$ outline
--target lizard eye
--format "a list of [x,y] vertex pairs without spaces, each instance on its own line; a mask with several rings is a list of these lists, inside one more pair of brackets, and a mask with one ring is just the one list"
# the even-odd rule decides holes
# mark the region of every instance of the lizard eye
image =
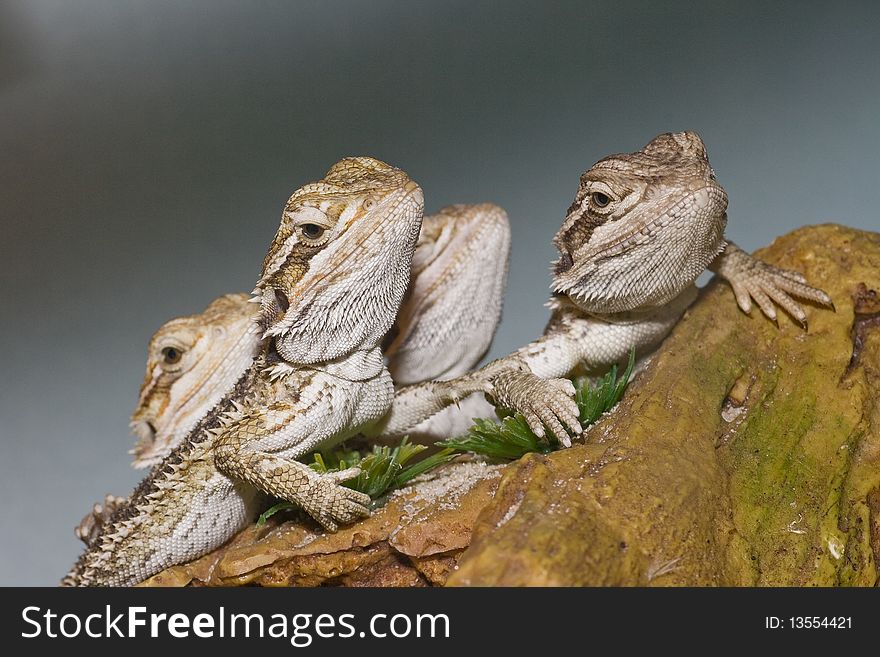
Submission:
[[165,347],[161,352],[163,356],[164,362],[167,364],[176,364],[181,360],[182,356],[182,352],[180,349],[173,347]]
[[314,223],[306,223],[300,225],[298,228],[301,235],[306,241],[312,243],[320,241],[326,231],[324,227]]
[[593,192],[591,195],[591,201],[596,207],[603,208],[609,204],[611,200],[608,195],[601,192]]
[[374,199],[370,197],[368,197],[363,200],[362,205],[363,210],[369,210],[374,207],[375,203]]

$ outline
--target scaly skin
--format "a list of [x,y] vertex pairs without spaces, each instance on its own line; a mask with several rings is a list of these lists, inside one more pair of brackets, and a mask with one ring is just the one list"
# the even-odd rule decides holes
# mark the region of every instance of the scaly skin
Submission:
[[[510,248],[510,230],[507,215],[499,206],[487,204],[450,206],[424,218],[412,263],[409,288],[383,351],[395,385],[459,376],[473,368],[489,347],[500,319]],[[131,426],[140,439],[134,449],[134,467],[152,467],[179,445],[196,423],[227,394],[251,364],[262,343],[261,332],[252,320],[255,310],[246,294],[227,294],[215,300],[200,314],[174,319],[163,325],[150,340],[145,378]],[[413,439],[435,440],[464,430],[472,417],[493,410],[482,398],[472,398],[463,408],[451,407],[409,431]],[[109,495],[86,515],[74,531],[88,546],[124,498]]]
[[561,257],[553,265],[553,314],[543,336],[508,356],[488,364],[480,370],[451,381],[419,384],[400,390],[391,413],[384,418],[380,431],[397,436],[419,421],[480,390],[499,405],[522,413],[535,433],[544,437],[545,427],[564,445],[570,445],[570,434],[581,433],[572,387],[561,378],[577,373],[593,373],[625,358],[633,346],[641,356],[654,348],[666,336],[696,296],[695,279],[708,267],[732,285],[739,307],[748,314],[753,299],[769,319],[776,320],[775,302],[806,328],[806,314],[792,296],[831,308],[831,300],[824,292],[808,285],[800,274],[780,269],[755,259],[725,239],[727,195],[714,176],[702,139],[694,132],[660,134],[638,152],[605,157],[581,176],[578,192],[554,241]]
[[405,385],[432,379],[447,379],[459,376],[472,369],[488,350],[500,319],[507,276],[510,245],[510,231],[507,215],[500,207],[485,203],[476,205],[454,205],[443,208],[437,214],[425,216],[413,262],[410,288],[395,324],[394,338],[384,350],[395,385]]
[[[446,380],[460,376],[474,368],[489,348],[501,316],[502,302],[506,286],[510,244],[510,230],[506,213],[500,207],[485,203],[477,205],[456,205],[447,207],[425,219],[414,259],[411,287],[396,324],[397,336],[385,351],[396,390],[405,389],[407,385],[430,380]],[[482,395],[472,395],[406,428],[406,433],[413,441],[429,443],[466,431],[474,416],[489,416],[495,411]],[[409,398],[396,396],[390,414],[401,404],[406,405]],[[377,429],[370,436],[376,440],[381,437]]]
[[423,197],[420,188],[401,171],[370,158],[349,158],[335,164],[322,181],[299,188],[289,199],[254,293],[260,306],[259,325],[265,341],[257,357],[222,401],[203,417],[188,435],[108,518],[63,583],[69,585],[132,585],[171,565],[191,560],[217,547],[254,519],[264,492],[296,503],[328,529],[368,514],[369,497],[339,485],[358,470],[321,476],[294,459],[363,431],[386,413],[394,396],[391,378],[383,363],[380,344],[393,323],[408,284],[411,261],[422,218]]
[[253,322],[255,311],[246,294],[227,294],[216,299],[201,313],[168,321],[154,334],[149,345],[145,378],[141,388],[137,406],[131,418],[131,427],[139,439],[133,450],[135,468],[154,466],[186,437],[196,422],[220,401],[250,366],[260,350],[262,340],[258,326]]
[[[452,378],[471,370],[487,351],[500,320],[510,246],[510,230],[506,212],[492,204],[450,206],[424,218],[413,259],[409,289],[383,351],[396,386],[422,381]],[[131,425],[139,440],[133,451],[135,468],[155,465],[185,438],[189,430],[228,392],[253,361],[261,346],[261,336],[251,321],[255,310],[246,294],[227,294],[213,301],[201,314],[170,320],[155,333],[150,342],[145,379]]]

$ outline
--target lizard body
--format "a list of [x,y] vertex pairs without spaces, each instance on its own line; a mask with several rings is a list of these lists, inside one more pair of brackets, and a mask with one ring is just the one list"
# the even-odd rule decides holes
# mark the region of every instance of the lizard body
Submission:
[[725,239],[727,196],[716,180],[701,139],[694,133],[669,133],[659,136],[638,152],[605,157],[581,177],[578,193],[553,241],[561,254],[553,269],[552,316],[542,337],[474,372],[440,380],[416,383],[398,389],[392,407],[379,421],[360,428],[369,435],[399,435],[453,404],[480,391],[500,405],[523,413],[536,435],[544,435],[545,427],[565,445],[570,444],[569,432],[581,431],[569,381],[561,378],[576,373],[589,373],[625,357],[633,346],[644,355],[663,339],[696,296],[695,279],[706,267],[726,279],[734,289],[736,301],[744,312],[749,312],[753,300],[768,318],[776,319],[775,303],[805,326],[807,316],[792,296],[829,306],[831,300],[796,273],[776,268],[753,258]]
[[565,377],[575,373],[592,373],[624,358],[634,346],[641,356],[655,347],[668,333],[697,295],[695,280],[707,267],[732,285],[738,306],[748,314],[753,299],[768,318],[776,321],[775,303],[806,328],[806,314],[792,296],[832,308],[831,300],[824,292],[808,285],[800,274],[771,266],[745,253],[723,236],[727,221],[727,194],[715,178],[702,139],[695,132],[662,133],[637,152],[604,157],[581,176],[578,192],[553,240],[560,254],[553,266],[552,316],[542,337],[476,371],[453,380],[412,385],[399,391],[395,404],[378,429],[387,435],[401,435],[413,424],[480,390],[502,407],[521,412],[537,436],[545,436],[545,427],[564,445],[570,445],[570,433],[581,433],[577,407],[572,398],[574,388]]
[[504,210],[493,204],[484,203],[475,205],[452,205],[425,217],[413,261],[410,290],[396,322],[397,335],[385,350],[395,385],[405,385],[429,379],[451,379],[471,370],[488,350],[500,319],[502,302],[506,286],[510,244],[509,221]]
[[[486,204],[449,206],[424,218],[412,263],[409,289],[383,349],[395,385],[403,385],[426,380],[452,378],[471,370],[487,351],[500,320],[510,246],[510,230],[506,213],[498,205]],[[247,295],[239,293],[220,296],[201,313],[168,321],[150,339],[145,379],[130,423],[139,440],[133,450],[135,468],[153,466],[177,446],[199,419],[218,402],[248,368],[262,344],[261,331],[250,321],[255,311]]]
[[[510,246],[510,225],[504,209],[490,203],[448,206],[424,218],[412,262],[409,287],[383,351],[395,385],[458,376],[472,369],[488,349],[500,320]],[[149,342],[146,372],[130,425],[139,440],[132,451],[136,468],[153,467],[177,447],[201,418],[213,408],[245,373],[264,342],[258,326],[251,321],[255,311],[248,295],[240,293],[220,296],[201,313],[170,320],[158,329]],[[411,437],[429,442],[465,430],[474,415],[486,415],[494,410],[479,394],[459,405],[448,408],[410,430]],[[75,529],[76,536],[90,546],[108,519],[127,498],[108,495],[86,515]]]
[[132,585],[169,566],[192,559],[217,547],[254,519],[264,492],[296,503],[328,529],[368,514],[369,497],[339,484],[358,474],[357,468],[321,476],[296,459],[321,446],[330,445],[363,430],[382,417],[392,402],[393,386],[379,346],[392,325],[407,287],[412,256],[421,224],[423,199],[421,189],[401,171],[370,158],[347,158],[333,166],[323,180],[300,187],[289,199],[254,293],[260,309],[258,322],[263,343],[257,356],[223,399],[198,421],[189,434],[107,518],[63,583],[69,585]]

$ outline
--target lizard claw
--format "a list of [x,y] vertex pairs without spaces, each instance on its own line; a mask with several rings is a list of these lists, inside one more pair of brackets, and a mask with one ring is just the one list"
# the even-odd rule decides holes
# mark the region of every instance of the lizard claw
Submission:
[[361,474],[361,468],[354,466],[347,469],[335,472],[332,472],[325,475],[328,479],[340,484],[356,477]]
[[339,472],[329,473],[318,477],[313,484],[313,489],[307,499],[312,500],[304,505],[304,509],[327,530],[332,532],[337,530],[339,524],[346,524],[363,517],[369,517],[371,500],[370,496],[355,490],[342,486],[341,482],[354,478],[360,474],[360,468],[354,467]]
[[750,255],[732,243],[728,243],[724,251],[709,268],[726,278],[731,285],[738,305],[746,314],[750,313],[753,301],[758,305],[764,315],[772,321],[777,322],[776,304],[806,329],[807,325],[807,317],[804,311],[794,298],[813,302],[823,307],[834,308],[832,300],[825,292],[808,284],[806,278],[800,273],[773,266]]
[[497,376],[494,380],[490,394],[500,406],[522,414],[533,433],[539,438],[545,438],[546,434],[545,429],[566,448],[571,446],[571,434],[580,434],[582,429],[579,419],[579,410],[573,398],[576,390],[569,379],[542,379],[530,372],[518,371],[508,371]]
[[115,496],[108,494],[102,503],[98,503],[94,504],[92,511],[85,516],[74,530],[75,536],[88,546],[92,545],[101,533],[102,529],[119,505],[127,501],[126,498]]
[[829,296],[823,291],[808,285],[802,275],[770,265],[759,260],[752,260],[749,267],[742,272],[740,276],[730,279],[739,307],[748,314],[751,309],[751,300],[755,301],[765,316],[776,322],[777,317],[775,303],[796,320],[803,328],[807,328],[807,318],[805,312],[793,297],[814,302],[822,306],[831,307],[832,302]]

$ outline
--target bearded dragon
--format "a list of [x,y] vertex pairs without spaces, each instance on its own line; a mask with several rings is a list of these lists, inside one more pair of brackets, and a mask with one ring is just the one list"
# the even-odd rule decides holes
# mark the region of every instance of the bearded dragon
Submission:
[[423,197],[420,187],[403,172],[372,158],[347,158],[333,166],[322,180],[300,188],[288,200],[276,235],[264,261],[254,298],[259,305],[258,325],[262,341],[255,359],[226,395],[192,429],[187,436],[107,518],[63,583],[67,585],[132,585],[169,566],[194,559],[221,545],[254,519],[265,493],[296,503],[327,529],[369,514],[369,497],[340,484],[358,474],[357,467],[321,476],[296,459],[320,447],[332,445],[368,428],[386,413],[395,395],[390,375],[384,364],[380,344],[392,326],[408,285],[412,258],[422,221]]
[[569,375],[593,373],[625,358],[633,347],[643,356],[667,335],[697,295],[696,278],[707,268],[731,283],[740,310],[749,314],[753,300],[770,320],[776,321],[776,303],[806,329],[808,317],[792,296],[833,309],[829,295],[809,285],[799,273],[774,267],[751,256],[725,238],[728,198],[712,170],[703,140],[694,132],[662,133],[637,152],[604,157],[582,175],[575,199],[553,241],[560,255],[552,266],[553,278],[552,315],[542,337],[472,373],[448,381],[417,384],[400,390],[393,408],[376,429],[390,436],[403,434],[411,425],[480,390],[498,405],[522,413],[535,434],[544,438],[546,429],[566,447],[581,430]]
[[[130,427],[139,440],[131,452],[134,456],[133,467],[142,468],[157,464],[185,439],[196,423],[217,405],[251,366],[263,343],[259,325],[254,322],[254,307],[247,294],[228,294],[215,299],[203,312],[167,321],[152,337],[149,344],[146,372]],[[102,503],[96,504],[75,529],[75,535],[88,545],[93,543],[116,508],[126,502],[126,498],[107,495]]]
[[[459,376],[471,370],[488,350],[500,319],[510,250],[510,228],[506,212],[495,204],[452,205],[424,218],[412,262],[409,287],[391,331],[384,337],[383,350],[395,386]],[[168,321],[157,330],[149,342],[146,372],[130,425],[138,440],[132,452],[136,469],[154,466],[183,441],[190,431],[230,390],[251,365],[263,342],[262,333],[252,319],[255,311],[248,294],[221,295],[200,313]],[[451,407],[409,431],[413,439],[436,439],[464,430],[472,417],[493,409],[477,397],[461,408]],[[124,498],[107,494],[102,503],[96,504],[75,529],[76,536],[89,546]]]
[[[412,262],[409,287],[394,324],[383,340],[383,352],[395,385],[453,378],[471,370],[488,350],[500,320],[507,275],[510,246],[509,220],[503,209],[490,203],[448,206],[424,218]],[[253,321],[254,309],[247,294],[236,293],[221,296],[200,313],[167,321],[155,332],[149,343],[145,376],[130,426],[139,440],[132,451],[135,469],[154,466],[184,439],[193,426],[225,395],[248,368],[261,347],[262,333]]]

